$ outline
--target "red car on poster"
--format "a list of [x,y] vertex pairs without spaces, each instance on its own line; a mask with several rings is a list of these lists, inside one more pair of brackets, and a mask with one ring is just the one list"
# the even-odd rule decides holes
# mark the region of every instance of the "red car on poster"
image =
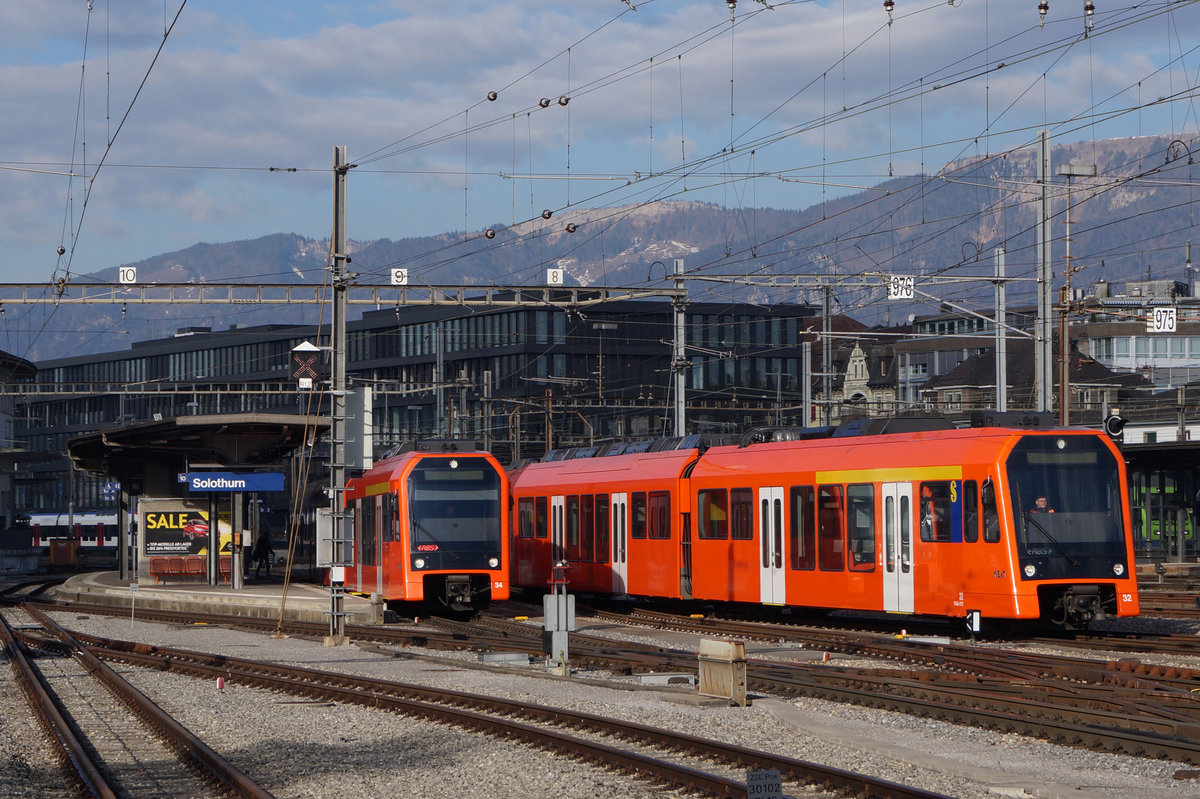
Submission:
[[209,526],[207,520],[199,516],[189,517],[183,528],[184,535],[191,539],[206,538],[209,533]]

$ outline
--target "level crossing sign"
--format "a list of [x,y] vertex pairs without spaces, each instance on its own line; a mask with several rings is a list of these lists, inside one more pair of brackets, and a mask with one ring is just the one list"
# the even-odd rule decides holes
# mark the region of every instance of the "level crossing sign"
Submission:
[[292,349],[293,359],[297,366],[293,374],[294,378],[298,380],[298,388],[306,390],[312,388],[317,377],[317,373],[313,367],[320,352],[319,348],[306,341]]

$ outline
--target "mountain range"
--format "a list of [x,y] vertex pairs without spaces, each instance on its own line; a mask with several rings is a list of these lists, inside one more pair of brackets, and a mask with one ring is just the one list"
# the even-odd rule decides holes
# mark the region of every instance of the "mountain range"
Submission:
[[[899,324],[912,314],[936,312],[942,302],[990,304],[996,247],[1004,246],[1009,305],[1033,304],[1037,258],[1037,152],[1030,147],[999,154],[976,154],[947,164],[935,174],[900,177],[799,210],[721,206],[681,199],[633,206],[572,210],[518,225],[403,239],[350,242],[351,271],[358,284],[387,284],[391,268],[407,268],[411,285],[544,285],[547,268],[563,269],[567,285],[668,286],[673,259],[684,258],[690,297],[703,301],[820,302],[819,278],[836,283],[837,310],[869,324]],[[1068,163],[1076,173],[1095,165],[1097,177],[1071,177],[1069,195],[1072,286],[1152,278],[1191,281],[1189,251],[1196,218],[1195,169],[1188,143],[1170,135],[1059,144],[1052,149],[1052,267],[1060,281],[1066,269],[1068,179],[1057,172]],[[206,326],[215,330],[267,323],[317,323],[317,312],[298,306],[206,305],[138,305],[8,306],[0,348],[33,361],[126,349],[135,342],[169,336],[181,327]],[[283,232],[250,240],[197,245],[123,266],[137,266],[138,283],[323,284],[330,242]],[[885,301],[876,275],[915,275],[919,302],[900,305]],[[75,280],[116,283],[118,265]]]

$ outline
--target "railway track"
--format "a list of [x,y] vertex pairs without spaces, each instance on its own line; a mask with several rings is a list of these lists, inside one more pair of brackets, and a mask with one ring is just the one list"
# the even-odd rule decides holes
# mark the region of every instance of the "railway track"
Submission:
[[1200,593],[1194,590],[1174,590],[1146,589],[1139,589],[1139,603],[1142,615],[1153,616],[1192,619],[1200,619]]
[[[930,643],[886,635],[871,635],[753,622],[687,618],[641,613],[635,618],[600,616],[605,625],[618,621],[682,630],[700,635],[756,638],[813,650],[841,652],[881,661],[877,669],[759,660],[749,662],[749,685],[754,690],[794,696],[808,696],[881,708],[1003,731],[1013,731],[1061,743],[1200,764],[1200,709],[1194,691],[1200,687],[1200,675],[1189,669],[1166,669],[1130,659],[1108,661],[1019,653],[993,645],[977,647],[941,642]],[[437,629],[395,630],[364,628],[362,638],[388,644],[517,651],[541,656],[541,628],[504,619],[486,619],[484,624],[460,624],[436,620]],[[571,636],[572,663],[624,671],[695,671],[694,651],[612,640],[579,633]]]
[[875,778],[720,742],[579,712],[490,697],[291,666],[275,665],[251,660],[113,641],[77,634],[78,643],[103,659],[211,679],[216,678],[319,700],[357,704],[451,724],[554,751],[674,787],[714,796],[746,796],[745,769],[779,769],[790,795],[810,795],[813,789],[843,795],[936,799],[942,795]]
[[[19,681],[47,734],[48,743],[59,753],[65,769],[81,791],[93,797],[213,797],[234,795],[256,799],[267,799],[272,795],[225,760],[63,631],[47,619],[32,625],[20,624],[16,631],[5,616],[21,614],[10,609],[0,616],[0,633],[6,658],[17,672]],[[29,628],[51,629],[54,635],[29,635]]]
[[[748,659],[747,681],[753,689],[786,695],[801,695],[869,706],[1032,736],[1059,743],[1097,747],[1117,752],[1200,764],[1200,671],[1161,667],[1128,660],[1110,662],[958,644],[752,622],[705,619],[638,610],[627,620],[631,623],[694,633],[778,641],[887,661],[912,664],[915,668],[856,668],[821,666]],[[607,621],[621,620],[624,614],[599,614]]]

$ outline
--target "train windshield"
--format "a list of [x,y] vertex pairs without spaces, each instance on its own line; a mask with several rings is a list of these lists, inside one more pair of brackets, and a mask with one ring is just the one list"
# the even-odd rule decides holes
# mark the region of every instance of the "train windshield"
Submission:
[[459,458],[424,458],[415,466],[408,479],[408,503],[411,525],[411,545],[414,550],[429,552],[441,551],[499,553],[501,546],[501,477],[493,465],[483,457],[463,457]]
[[[1052,436],[1026,436],[1015,446],[1007,461],[1012,506],[1017,517],[1016,529],[1021,558],[1058,564],[1050,571],[1072,576],[1092,570],[1087,564],[1093,558],[1105,560],[1123,556],[1125,543],[1122,504],[1123,493],[1116,459],[1098,436]],[[1036,570],[1041,577],[1051,576],[1044,567]]]

